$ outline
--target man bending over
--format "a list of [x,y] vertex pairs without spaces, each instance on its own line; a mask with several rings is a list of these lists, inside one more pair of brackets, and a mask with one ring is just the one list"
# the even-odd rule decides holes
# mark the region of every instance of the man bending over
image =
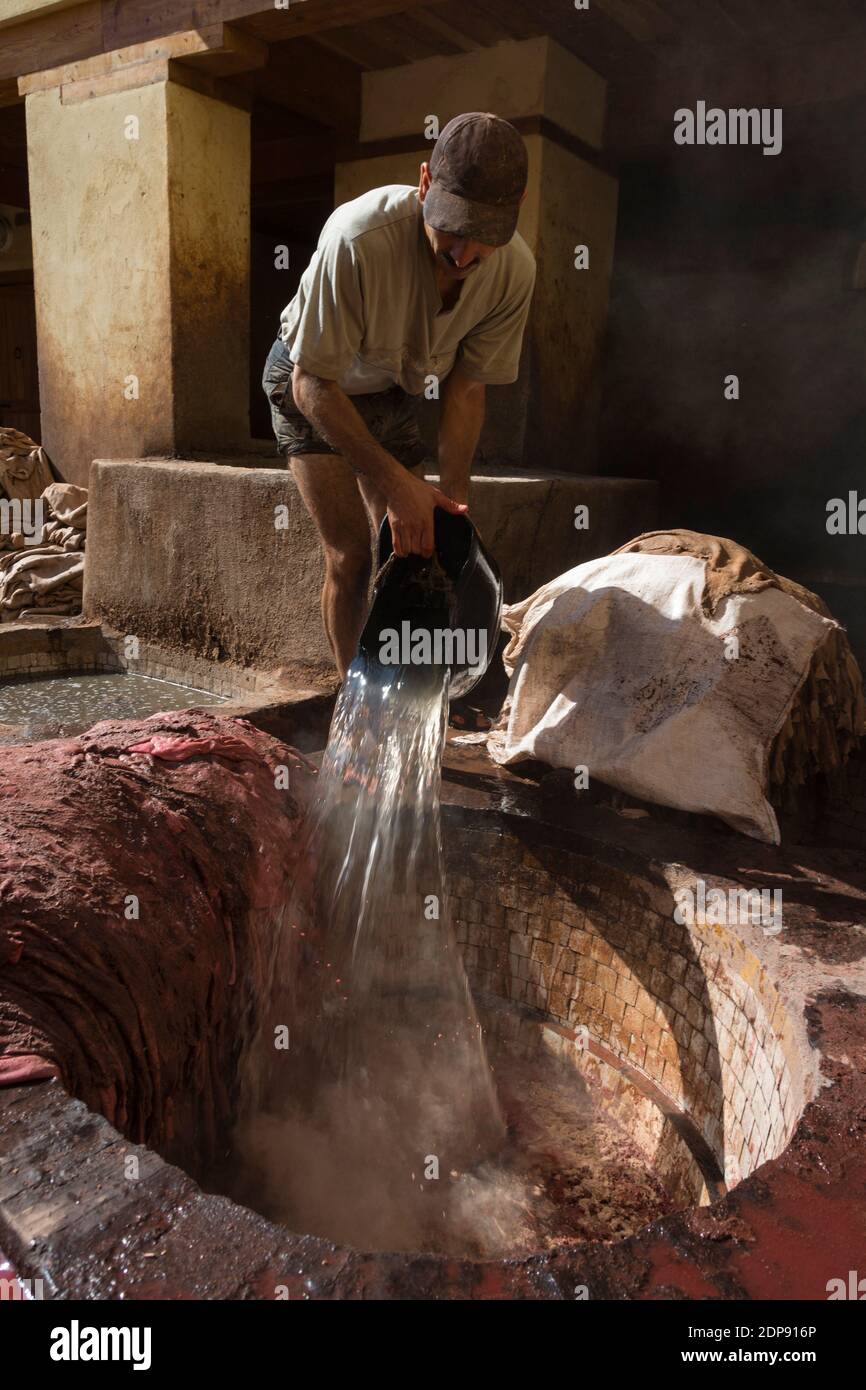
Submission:
[[[442,131],[428,162],[421,165],[419,187],[389,184],[339,207],[329,218],[294,298],[281,314],[281,332],[268,357],[263,378],[279,448],[284,451],[305,504],[319,532],[326,565],[322,605],[324,626],[342,677],[354,657],[365,614],[372,555],[371,540],[387,510],[397,555],[433,553],[433,508],[467,511],[470,469],[484,419],[486,386],[515,382],[535,276],[535,260],[515,227],[527,180],[527,149],[515,127],[491,114],[471,113],[454,118]],[[433,487],[417,474],[425,454],[415,404],[433,377],[439,382],[441,405],[438,448],[440,487]]]

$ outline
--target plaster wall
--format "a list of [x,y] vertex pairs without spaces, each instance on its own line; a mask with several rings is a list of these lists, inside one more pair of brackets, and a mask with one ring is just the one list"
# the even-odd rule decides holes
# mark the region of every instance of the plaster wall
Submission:
[[[91,469],[84,613],[120,632],[172,651],[261,670],[286,671],[295,680],[331,679],[333,666],[319,616],[323,571],[317,535],[290,474],[279,469],[233,467],[212,463],[141,461],[97,461]],[[559,573],[614,548],[655,523],[655,486],[651,483],[550,474],[472,478],[472,515],[502,569],[507,602],[522,598]],[[574,509],[579,504],[589,507],[589,529],[575,530]]]
[[97,455],[138,456],[239,444],[248,436],[249,115],[173,82],[159,81],[138,88],[64,103],[60,87],[37,92],[26,97],[43,444],[62,474],[73,482],[86,483],[90,462]]
[[[539,269],[528,334],[530,355],[524,463],[533,468],[549,467],[589,474],[597,470],[602,358],[607,319],[617,217],[618,181],[552,140],[534,136],[537,152],[526,220]],[[588,247],[588,268],[576,269],[575,248],[580,245]]]
[[545,114],[569,133],[598,148],[602,140],[607,83],[591,69],[546,36],[505,43],[459,55],[436,56],[394,68],[363,73],[361,141],[373,141],[424,132],[427,116],[437,115],[440,127],[463,111],[490,110],[509,119]]
[[[158,452],[171,448],[174,405],[167,350],[171,339],[170,250],[165,84],[155,84],[135,90],[101,96],[76,105],[63,105],[57,87],[27,97],[27,127],[43,444],[59,469],[71,481],[85,484],[91,459],[102,451],[123,454]],[[125,120],[132,114],[139,120],[140,139],[125,138]],[[138,399],[128,399],[127,377],[138,378]]]
[[174,384],[175,450],[204,449],[245,441],[248,433],[247,390],[249,367],[250,164],[249,113],[172,82],[165,85],[168,153],[168,192],[171,239],[170,279],[172,372]]

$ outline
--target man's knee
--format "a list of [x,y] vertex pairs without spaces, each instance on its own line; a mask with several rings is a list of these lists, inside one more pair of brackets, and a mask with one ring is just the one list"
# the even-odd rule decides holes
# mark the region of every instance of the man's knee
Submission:
[[347,547],[337,548],[329,547],[325,549],[325,566],[328,579],[341,587],[352,588],[365,586],[371,573],[371,553],[369,545],[365,547]]

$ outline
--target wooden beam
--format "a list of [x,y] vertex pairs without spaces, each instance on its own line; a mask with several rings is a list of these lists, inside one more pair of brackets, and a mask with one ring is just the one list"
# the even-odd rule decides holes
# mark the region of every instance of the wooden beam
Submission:
[[346,26],[418,8],[429,0],[300,0],[291,0],[286,8],[277,8],[276,0],[128,0],[116,5],[104,2],[105,46],[117,46],[219,20],[230,22],[241,21],[246,30],[269,42],[277,42],[295,37],[307,36],[326,29]]
[[63,106],[83,103],[95,97],[103,96],[167,81],[169,74],[169,62],[165,59],[155,59],[151,62],[139,62],[128,67],[89,76],[85,75],[60,84],[60,99]]
[[483,17],[506,30],[505,37],[519,39],[536,36],[545,32],[544,26],[533,13],[533,7],[525,4],[522,0],[475,0],[473,8],[478,10]]
[[89,0],[86,4],[22,22],[4,29],[0,46],[0,81],[90,56],[103,51],[102,0]]
[[189,60],[168,60],[168,77],[171,81],[195,91],[210,98],[245,111],[250,112],[254,101],[242,85],[247,73],[238,74],[228,78],[223,78]]
[[456,28],[450,23],[435,12],[428,10],[421,10],[415,17],[416,23],[451,43],[458,50],[464,52],[474,51],[482,47],[481,43]]
[[134,74],[135,69],[152,68],[154,64],[166,64],[170,60],[182,60],[201,65],[213,74],[264,65],[268,56],[267,46],[248,35],[237,32],[231,26],[219,23],[171,35],[23,76],[18,80],[19,92],[24,95],[57,87],[64,88],[117,77],[113,87],[110,82],[103,90],[118,90],[135,85],[135,81],[119,77],[119,73]]
[[378,70],[401,64],[400,52],[395,43],[389,43],[383,35],[381,26],[359,26],[355,28],[329,30],[316,35],[316,41],[319,45],[367,70]]
[[491,14],[483,12],[474,1],[470,7],[464,0],[446,0],[446,3],[439,3],[420,13],[419,18],[426,20],[430,18],[441,19],[450,29],[460,33],[481,47],[487,47],[499,42],[515,37],[505,21],[494,18]]
[[42,15],[4,28],[0,54],[0,81],[64,65],[101,54],[220,23],[242,22],[243,30],[262,40],[278,41],[305,36],[421,8],[429,0],[301,0],[293,0],[288,9],[275,9],[275,0],[86,0],[73,8]]
[[246,92],[220,78],[189,63],[171,59],[159,58],[148,62],[140,62],[92,76],[85,76],[62,84],[59,89],[61,104],[66,105],[79,104],[98,97],[169,81],[196,91],[215,100],[247,110],[252,104]]
[[338,29],[322,32],[316,35],[316,41],[320,46],[353,63],[363,70],[375,69],[381,65],[379,47],[372,43],[364,29]]
[[[60,10],[71,8],[81,3],[81,0],[18,0],[18,5],[24,4],[26,8],[9,10],[10,0],[3,0],[3,8],[0,12],[0,32],[33,16],[35,10],[41,15],[48,13],[55,13]],[[16,0],[11,0],[11,5],[16,6]]]
[[360,123],[361,83],[360,68],[327,50],[313,40],[297,39],[286,44],[271,46],[267,68],[243,82],[249,94],[283,105],[317,124],[356,137]]
[[402,65],[453,52],[453,46],[441,40],[438,36],[414,23],[412,14],[398,14],[368,22],[364,27],[374,40],[390,47],[395,55],[395,65]]
[[233,25],[223,23],[213,28],[222,30],[221,43],[187,55],[178,55],[178,61],[214,77],[223,77],[266,67],[269,57],[269,50],[267,44]]

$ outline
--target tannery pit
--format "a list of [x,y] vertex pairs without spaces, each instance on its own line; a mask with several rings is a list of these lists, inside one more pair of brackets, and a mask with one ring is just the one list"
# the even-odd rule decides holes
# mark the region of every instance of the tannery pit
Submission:
[[[472,1208],[473,1222],[440,1222],[437,1240],[424,1247],[355,1244],[341,1224],[288,1218],[264,1190],[240,1192],[230,1146],[237,1096],[238,1037],[252,1026],[278,904],[292,869],[286,838],[314,771],[293,763],[291,804],[275,793],[270,769],[286,760],[285,746],[239,721],[182,712],[38,747],[50,781],[78,743],[115,814],[129,768],[150,769],[153,837],[207,800],[245,797],[259,831],[239,822],[235,842],[220,851],[234,866],[235,928],[228,955],[220,944],[219,912],[212,918],[212,948],[228,967],[227,1026],[208,1026],[209,1002],[189,975],[139,1019],[154,1039],[187,1036],[186,1051],[163,1052],[159,1073],[132,1065],[137,1043],[114,1033],[109,1053],[50,1063],[62,1016],[43,1017],[34,1075],[58,1080],[0,1088],[0,1134],[7,1172],[0,1200],[0,1243],[21,1278],[44,1278],[62,1296],[164,1296],[223,1297],[228,1286],[265,1299],[284,1286],[309,1297],[351,1295],[359,1283],[460,1297],[469,1287],[521,1296],[567,1296],[571,1282],[647,1295],[657,1277],[685,1288],[750,1289],[773,1250],[757,1212],[776,1209],[785,1222],[793,1188],[814,1194],[802,1238],[830,1201],[845,1203],[832,1186],[844,1142],[828,1119],[818,1140],[809,1113],[851,1107],[861,1072],[829,1060],[861,1055],[860,1011],[843,986],[861,975],[858,926],[829,926],[840,894],[826,864],[808,869],[786,861],[786,930],[782,938],[768,925],[676,920],[682,885],[743,886],[759,875],[771,850],[647,820],[631,820],[600,806],[550,816],[542,789],[504,773],[483,776],[457,748],[446,754],[443,807],[446,882],[458,938],[510,1130],[496,1184],[469,1170],[439,1172],[435,1199],[446,1212]],[[152,953],[143,936],[118,962],[113,1014]],[[159,737],[187,740],[187,761],[166,764],[121,751]],[[183,894],[160,909],[181,956],[196,902]],[[744,1228],[757,1221],[749,1241],[719,1247],[687,1232]],[[249,860],[249,833],[259,833],[281,875],[271,879]],[[245,747],[224,744],[229,761],[197,757],[194,739],[236,739]],[[104,1262],[98,1252],[117,1228],[126,1230],[123,1259]],[[864,892],[845,889],[847,917],[864,920]],[[97,1193],[92,1216],[82,1226],[76,1212],[82,1191]],[[111,895],[114,872],[108,862],[91,892]],[[130,1185],[120,1174],[128,1157],[137,1158],[142,1182]],[[207,849],[192,838],[185,851],[205,870]],[[788,1287],[803,1291],[804,1272],[788,1266]],[[23,748],[23,797],[34,753]],[[836,1031],[845,1044],[819,1044]]]

